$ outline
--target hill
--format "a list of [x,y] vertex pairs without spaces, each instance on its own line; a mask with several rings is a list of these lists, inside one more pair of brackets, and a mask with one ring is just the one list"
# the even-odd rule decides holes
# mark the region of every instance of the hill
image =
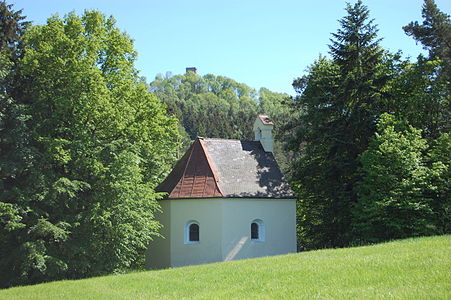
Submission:
[[23,287],[17,287],[0,291],[0,299],[177,299],[186,298],[209,299],[221,298],[296,299],[310,299],[314,298],[337,299],[343,298],[350,299],[394,298],[399,299],[446,299],[451,293],[450,280],[451,259],[450,255],[451,235],[443,236],[409,239],[369,246],[338,249],[329,249],[279,256],[187,267],[109,276],[73,281],[62,281]]

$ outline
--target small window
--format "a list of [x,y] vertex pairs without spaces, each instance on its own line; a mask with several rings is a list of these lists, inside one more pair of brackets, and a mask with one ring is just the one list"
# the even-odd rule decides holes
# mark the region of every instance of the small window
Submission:
[[256,240],[260,239],[259,238],[259,227],[257,223],[253,222],[251,225],[251,239]]
[[187,244],[198,244],[200,240],[200,227],[198,222],[196,221],[190,221],[185,224],[184,235],[184,243]]
[[189,226],[189,241],[194,242],[198,242],[199,240],[199,225],[194,223]]
[[250,230],[251,236],[251,240],[254,241],[259,242],[263,242],[265,239],[265,229],[264,224],[262,220],[261,220],[258,219],[251,222]]

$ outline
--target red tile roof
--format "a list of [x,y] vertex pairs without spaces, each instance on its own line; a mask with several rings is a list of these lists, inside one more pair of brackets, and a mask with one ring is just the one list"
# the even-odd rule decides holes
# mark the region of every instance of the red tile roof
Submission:
[[224,197],[218,185],[218,178],[214,170],[207,153],[203,146],[203,142],[201,139],[197,139],[190,148],[176,165],[173,170],[162,184],[158,188],[158,190],[168,192],[168,198],[183,198]]

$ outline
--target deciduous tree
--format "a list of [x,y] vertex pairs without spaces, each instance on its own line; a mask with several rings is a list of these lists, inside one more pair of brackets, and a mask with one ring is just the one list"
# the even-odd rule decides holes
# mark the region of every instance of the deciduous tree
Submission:
[[426,140],[421,137],[421,131],[401,121],[397,121],[393,115],[383,114],[378,124],[378,129],[367,150],[360,156],[362,177],[357,186],[358,200],[353,211],[355,215],[355,220],[353,225],[355,235],[353,239],[368,242],[378,242],[393,239],[434,234],[440,232],[436,226],[434,210],[432,208],[432,198],[428,197],[425,192],[429,187],[428,183],[429,171],[425,163],[423,155],[428,146]]
[[130,37],[118,29],[113,18],[108,18],[96,11],[86,11],[80,18],[72,12],[63,18],[56,16],[49,18],[46,25],[30,27],[25,36],[25,54],[19,63],[21,96],[19,101],[29,107],[30,116],[29,123],[31,144],[37,151],[31,166],[27,169],[25,186],[21,186],[9,200],[19,213],[17,224],[7,237],[7,254],[0,257],[0,283],[4,286],[66,278],[76,278],[120,271],[140,266],[147,244],[158,231],[159,225],[152,217],[158,206],[156,200],[162,196],[154,192],[154,188],[168,170],[175,157],[177,134],[177,120],[167,116],[163,105],[148,90],[148,86],[140,80],[134,65],[136,55]]

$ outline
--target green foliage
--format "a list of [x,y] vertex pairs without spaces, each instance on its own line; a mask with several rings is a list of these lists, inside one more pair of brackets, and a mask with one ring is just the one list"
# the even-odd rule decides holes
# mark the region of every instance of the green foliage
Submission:
[[433,222],[440,233],[451,233],[451,204],[449,200],[449,196],[451,193],[451,184],[450,180],[451,176],[451,134],[449,133],[443,133],[440,137],[433,141],[425,158],[428,168],[428,185],[425,191],[425,197],[431,198],[431,208],[434,213],[434,218]]
[[274,122],[278,124],[285,122],[290,115],[290,110],[288,105],[290,99],[288,95],[271,91],[265,88],[261,88],[259,91],[259,96],[258,101],[261,114],[262,113],[269,115]]
[[[419,25],[418,21],[412,22],[405,26],[403,28],[407,35],[412,36],[415,40],[423,45],[423,48],[429,51],[429,60],[439,62],[439,66],[437,68],[435,81],[444,85],[447,90],[448,97],[447,101],[448,105],[446,108],[449,113],[450,107],[449,105],[451,90],[451,20],[449,15],[441,11],[436,5],[434,0],[425,0],[422,11],[423,23]],[[448,112],[448,122],[449,124],[449,114]]]
[[[449,18],[438,10],[433,1],[427,0],[423,12],[425,24],[411,23],[406,30],[411,33],[429,49],[431,54],[429,59],[420,56],[416,63],[401,60],[399,53],[393,55],[381,49],[377,35],[377,28],[369,18],[369,10],[358,0],[355,5],[348,4],[346,9],[348,14],[340,20],[341,28],[334,34],[330,48],[331,59],[321,57],[308,69],[308,74],[295,80],[293,84],[298,96],[294,99],[292,117],[285,138],[285,147],[297,154],[290,170],[293,186],[298,196],[298,228],[299,242],[306,248],[344,246],[350,243],[378,241],[396,238],[449,232],[448,218],[449,204],[444,195],[448,193],[449,157],[444,156],[449,128],[450,89],[447,77],[446,46]],[[374,136],[378,119],[380,121],[378,134]],[[380,116],[388,112],[392,117]],[[404,123],[412,125],[401,128]]]
[[449,80],[450,53],[449,43],[451,31],[449,16],[441,12],[432,0],[425,0],[423,8],[424,23],[412,22],[403,29],[429,51],[429,59],[419,56],[416,64],[406,61],[394,66],[397,74],[389,82],[387,91],[389,95],[388,110],[393,116],[384,115],[379,123],[379,129],[369,147],[361,157],[362,169],[362,179],[358,184],[359,197],[354,210],[355,220],[353,225],[355,230],[354,239],[366,241],[377,241],[410,236],[426,235],[449,232],[449,165],[450,161],[449,120],[450,95]]
[[27,163],[27,158],[31,155],[27,145],[28,136],[25,122],[28,118],[27,113],[23,105],[18,102],[15,96],[17,93],[16,80],[17,74],[16,70],[17,66],[17,61],[21,55],[22,51],[21,43],[23,33],[28,24],[27,22],[23,21],[25,17],[21,15],[21,11],[12,11],[12,5],[8,5],[3,0],[0,4],[0,196],[2,190],[7,188],[8,183],[16,180],[20,172],[19,170]]
[[152,217],[158,206],[156,200],[162,196],[152,190],[167,172],[176,155],[178,134],[176,119],[166,116],[165,107],[148,90],[148,86],[139,79],[137,70],[133,66],[136,55],[130,37],[117,29],[113,17],[107,18],[97,11],[86,11],[80,18],[72,12],[63,18],[56,16],[49,18],[46,25],[30,27],[25,36],[25,53],[18,66],[21,92],[18,99],[27,109],[29,116],[30,140],[34,155],[27,166],[21,169],[21,184],[16,184],[2,195],[2,222],[9,225],[0,234],[4,238],[0,258],[0,283],[5,286],[66,278],[77,278],[113,272],[139,267],[147,245],[160,226]]
[[2,1],[0,5],[0,283],[0,287],[5,286],[12,275],[11,270],[5,267],[5,262],[8,263],[18,256],[17,250],[12,247],[14,235],[18,231],[25,230],[26,226],[23,221],[25,209],[13,201],[20,197],[17,186],[23,183],[23,170],[28,167],[34,155],[29,143],[29,133],[26,124],[28,117],[25,107],[16,100],[17,89],[16,85],[17,69],[17,62],[22,52],[21,44],[23,31],[27,25],[20,11],[13,11],[12,6]]
[[435,216],[431,206],[432,199],[424,196],[424,192],[428,187],[428,171],[423,158],[423,153],[427,148],[426,140],[421,137],[421,131],[396,120],[392,115],[384,114],[378,124],[378,131],[372,140],[368,148],[361,156],[361,164],[362,179],[358,184],[357,188],[359,199],[355,206],[355,220],[354,225],[356,233],[354,239],[372,242],[382,241],[391,239],[434,234],[440,232],[434,224]]
[[449,131],[450,118],[449,118],[451,95],[451,23],[450,16],[439,9],[433,0],[425,0],[422,11],[423,23],[419,25],[418,21],[411,22],[403,28],[407,35],[412,36],[416,41],[421,43],[425,49],[429,51],[429,60],[419,57],[417,65],[410,69],[412,76],[407,72],[407,79],[403,84],[420,83],[413,96],[420,96],[409,103],[415,106],[419,106],[423,113],[417,114],[425,119],[426,123],[419,124],[412,122],[413,125],[423,129],[427,135],[433,138],[437,138],[441,133]]
[[289,133],[286,132],[286,128],[292,117],[290,108],[291,98],[286,94],[274,92],[262,87],[259,91],[258,105],[259,107],[259,113],[269,116],[273,121],[275,125],[273,132],[274,142],[274,154],[279,166],[283,170],[289,170],[292,160],[293,153],[283,148],[283,141]]
[[412,36],[417,41],[421,43],[425,49],[429,50],[429,54],[431,58],[439,58],[449,64],[451,63],[451,25],[450,16],[439,10],[434,0],[424,0],[423,8],[422,11],[423,23],[419,25],[418,21],[411,22],[403,28],[407,35]]
[[12,4],[7,4],[6,1],[0,1],[0,49],[4,52],[8,54],[15,62],[22,47],[21,38],[25,30],[30,23],[26,21],[24,16],[22,14],[22,10],[14,11]]
[[356,172],[359,166],[358,157],[367,147],[369,139],[375,132],[375,121],[380,113],[384,112],[385,104],[384,90],[391,75],[390,66],[391,57],[385,54],[378,44],[377,29],[372,20],[368,20],[369,14],[368,8],[359,1],[354,6],[347,4],[347,15],[340,20],[341,27],[334,36],[330,46],[331,60],[321,57],[310,67],[309,74],[294,81],[293,85],[298,94],[295,100],[296,110],[293,115],[297,116],[292,137],[287,143],[288,149],[297,152],[299,156],[292,168],[292,178],[300,199],[298,205],[300,243],[306,248],[345,246],[351,239],[349,233],[352,220],[351,208],[357,197],[354,188],[358,177]]
[[388,111],[395,113],[398,119],[408,120],[411,125],[422,130],[425,137],[430,140],[438,138],[440,134],[449,130],[449,112],[451,96],[447,82],[440,79],[440,74],[442,67],[441,61],[436,59],[432,60],[428,60],[420,56],[415,64],[408,61],[399,63],[397,67],[397,75],[390,80],[387,92],[390,96],[389,108]]
[[[450,232],[450,136],[449,132],[450,78],[450,17],[439,10],[433,0],[426,0],[423,9],[424,23],[412,22],[403,29],[429,51],[429,58],[419,57],[417,62],[401,61],[399,54],[389,54],[380,47],[376,28],[361,0],[346,6],[347,15],[340,20],[340,27],[331,40],[330,49],[331,58],[321,57],[310,66],[308,74],[294,81],[293,86],[298,94],[294,99],[262,88],[258,93],[246,85],[225,77],[209,74],[202,77],[193,72],[174,76],[158,77],[148,86],[133,67],[136,56],[131,38],[117,29],[113,17],[107,18],[96,11],[87,11],[80,17],[72,13],[62,18],[53,15],[44,26],[29,26],[22,15],[4,2],[0,2],[0,287],[68,278],[76,278],[123,271],[141,266],[146,245],[158,231],[159,225],[153,218],[160,195],[153,190],[180,154],[178,145],[186,146],[197,136],[243,139],[253,139],[252,125],[258,113],[268,114],[276,123],[276,156],[283,169],[289,169],[293,187],[298,196],[298,231],[300,243],[305,249],[344,246],[353,243],[380,241],[395,238]],[[284,150],[278,140],[284,140]]]
[[450,236],[409,239],[371,246],[342,249],[331,249],[261,258],[220,263],[101,277],[74,281],[62,281],[24,287],[18,287],[0,291],[0,298],[12,300],[43,299],[175,299],[231,299],[235,298],[254,299],[313,299],[317,298],[336,299],[377,299],[384,298],[407,299],[447,299],[449,292],[449,271],[451,264],[449,253]]
[[242,139],[252,139],[252,126],[258,111],[255,91],[246,85],[225,77],[208,74],[202,77],[193,72],[189,72],[183,75],[169,76],[163,78],[159,75],[150,85],[151,90],[163,102],[167,105],[169,114],[176,115],[191,140],[198,136]]

